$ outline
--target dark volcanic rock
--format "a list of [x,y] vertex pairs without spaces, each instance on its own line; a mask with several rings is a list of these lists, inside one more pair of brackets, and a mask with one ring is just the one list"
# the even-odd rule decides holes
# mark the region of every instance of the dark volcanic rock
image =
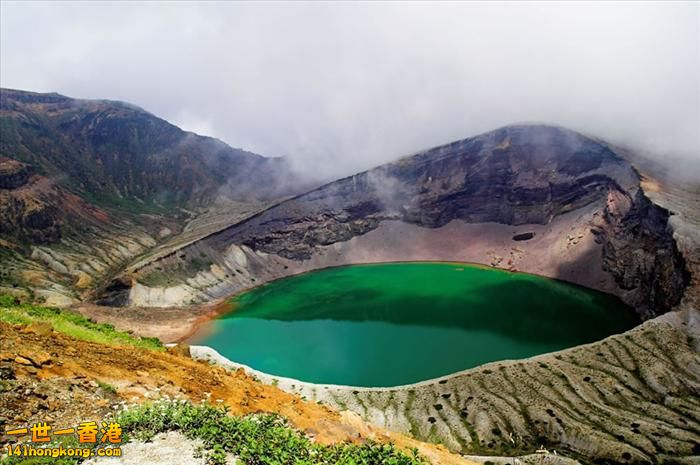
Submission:
[[[272,208],[242,224],[222,232],[213,239],[221,247],[230,243],[245,244],[255,249],[295,259],[307,259],[315,246],[342,241],[375,228],[382,220],[397,219],[427,227],[439,227],[455,219],[471,222],[495,222],[515,225],[526,224],[546,224],[556,215],[579,208],[604,197],[610,189],[623,189],[638,182],[636,173],[607,147],[572,131],[546,126],[513,126],[430,150],[369,171],[334,182]],[[584,154],[590,154],[593,160],[577,165]]]
[[526,241],[531,239],[535,236],[535,232],[524,232],[526,233],[515,234],[512,239],[515,241]]
[[[60,198],[55,189],[48,187],[44,190],[27,188],[22,188],[28,184],[29,178],[27,166],[13,161],[0,162],[0,192],[0,236],[19,238],[23,242],[44,244],[58,241],[61,236],[61,214],[58,207]],[[17,169],[12,170],[4,169],[9,165]]]

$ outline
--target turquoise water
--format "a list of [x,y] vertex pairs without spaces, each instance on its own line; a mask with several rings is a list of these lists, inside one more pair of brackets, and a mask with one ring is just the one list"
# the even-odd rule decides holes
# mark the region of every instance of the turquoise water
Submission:
[[501,271],[472,265],[445,263],[392,263],[340,267],[316,271],[276,281],[242,294],[232,299],[236,309],[215,321],[210,332],[201,343],[212,347],[228,358],[267,373],[310,382],[374,387],[407,384],[433,378],[498,360],[523,358],[595,341],[631,328],[639,322],[631,310],[616,297],[539,276]]

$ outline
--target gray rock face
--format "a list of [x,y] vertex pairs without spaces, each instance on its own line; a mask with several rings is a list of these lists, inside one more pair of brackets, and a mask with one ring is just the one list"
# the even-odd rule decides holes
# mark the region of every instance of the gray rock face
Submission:
[[685,288],[690,279],[683,257],[679,251],[668,224],[669,212],[653,203],[645,197],[641,190],[637,190],[634,196],[625,199],[629,205],[625,212],[616,211],[609,201],[604,213],[607,224],[604,235],[603,250],[603,261],[604,269],[613,274],[618,285],[623,289],[629,291],[625,300],[638,311],[643,318],[651,318],[668,311],[680,302]]

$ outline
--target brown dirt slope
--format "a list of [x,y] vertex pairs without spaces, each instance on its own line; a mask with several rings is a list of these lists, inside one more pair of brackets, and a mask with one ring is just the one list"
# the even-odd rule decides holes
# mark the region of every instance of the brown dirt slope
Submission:
[[[123,346],[110,346],[78,340],[42,327],[34,328],[0,323],[0,367],[4,384],[10,388],[0,396],[0,417],[4,418],[7,428],[53,418],[58,426],[67,426],[90,418],[101,419],[108,411],[126,403],[138,403],[164,396],[187,399],[196,402],[208,399],[228,406],[232,414],[241,415],[259,412],[275,412],[287,418],[293,426],[324,444],[346,441],[359,442],[370,438],[380,441],[390,441],[404,448],[416,447],[434,463],[455,464],[473,463],[448,452],[442,447],[419,442],[402,435],[371,426],[352,414],[341,414],[324,405],[306,401],[295,395],[283,392],[275,386],[263,385],[242,371],[233,372],[171,352],[160,352]],[[117,393],[108,392],[103,383],[107,383],[117,388]]]

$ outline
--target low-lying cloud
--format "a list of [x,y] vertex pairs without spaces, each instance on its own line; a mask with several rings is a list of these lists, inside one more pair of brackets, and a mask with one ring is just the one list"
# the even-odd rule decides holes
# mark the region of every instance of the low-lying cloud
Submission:
[[74,97],[115,99],[134,103],[186,129],[221,138],[229,144],[269,156],[286,156],[298,169],[318,177],[334,177],[358,171],[419,150],[515,122],[534,121],[559,124],[647,150],[663,160],[700,165],[700,3],[516,3],[234,3],[154,3],[19,3],[1,2],[0,85],[44,92],[54,91]]

